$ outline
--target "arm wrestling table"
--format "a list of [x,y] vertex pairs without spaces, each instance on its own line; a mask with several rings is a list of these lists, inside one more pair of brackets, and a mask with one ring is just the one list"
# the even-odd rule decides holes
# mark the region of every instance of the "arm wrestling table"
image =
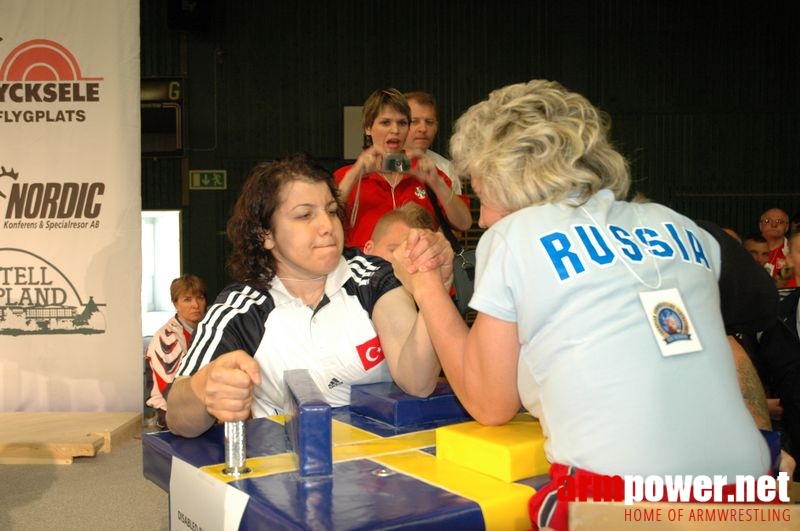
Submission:
[[[225,458],[222,425],[217,425],[199,437],[188,440],[165,431],[143,435],[143,467],[145,477],[169,492],[172,458],[178,458],[245,493],[249,497],[239,529],[335,530],[380,529],[484,529],[493,530],[530,529],[527,503],[536,488],[549,481],[541,431],[537,421],[524,412],[505,426],[487,427],[470,420],[448,386],[442,382],[431,397],[424,399],[407,396],[393,384],[376,384],[354,387],[350,407],[327,409],[327,424],[321,416],[309,417],[311,422],[289,429],[295,411],[302,411],[306,400],[300,396],[287,415],[246,421],[248,473],[235,478],[222,474]],[[303,474],[303,453],[310,446],[312,455],[320,450],[332,473]],[[314,438],[321,432],[323,443]]]

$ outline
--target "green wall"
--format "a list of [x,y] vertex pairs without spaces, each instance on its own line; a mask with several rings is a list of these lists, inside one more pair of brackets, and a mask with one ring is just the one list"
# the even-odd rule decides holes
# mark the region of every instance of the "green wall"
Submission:
[[[613,117],[612,139],[631,161],[635,190],[694,217],[708,219],[745,233],[756,229],[758,214],[774,205],[793,213],[800,210],[800,165],[797,154],[800,78],[800,48],[796,41],[800,6],[793,2],[767,2],[741,7],[729,2],[637,1],[407,1],[399,4],[380,1],[325,1],[267,2],[258,0],[198,1],[195,13],[182,12],[180,0],[141,0],[141,77],[177,76],[184,78],[184,158],[142,158],[142,208],[181,208],[183,213],[183,269],[203,276],[214,294],[226,283],[224,226],[239,188],[252,164],[297,151],[311,152],[332,169],[342,164],[342,106],[359,105],[373,89],[388,86],[432,91],[439,99],[441,128],[435,149],[445,153],[453,122],[470,105],[482,99],[494,88],[534,78],[552,78],[583,94]],[[227,169],[229,185],[226,191],[191,191],[186,188],[189,169]]]

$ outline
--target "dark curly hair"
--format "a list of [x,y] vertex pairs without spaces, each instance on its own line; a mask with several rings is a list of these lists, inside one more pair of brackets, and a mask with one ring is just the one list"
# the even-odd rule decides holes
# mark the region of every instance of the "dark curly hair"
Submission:
[[227,234],[232,246],[232,252],[227,264],[229,275],[235,280],[248,283],[261,288],[269,288],[271,281],[276,273],[276,264],[272,253],[264,248],[264,238],[267,232],[272,231],[272,216],[280,205],[280,194],[285,185],[293,181],[302,180],[313,183],[323,182],[327,185],[338,205],[338,215],[340,220],[344,220],[344,208],[332,174],[306,154],[300,153],[286,158],[270,162],[260,163],[251,170],[235,204],[232,215],[227,224]]

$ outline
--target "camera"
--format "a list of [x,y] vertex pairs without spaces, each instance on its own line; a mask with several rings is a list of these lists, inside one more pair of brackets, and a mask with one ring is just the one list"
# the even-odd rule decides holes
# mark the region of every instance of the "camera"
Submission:
[[382,172],[403,173],[408,173],[411,169],[411,161],[404,153],[393,153],[383,156]]

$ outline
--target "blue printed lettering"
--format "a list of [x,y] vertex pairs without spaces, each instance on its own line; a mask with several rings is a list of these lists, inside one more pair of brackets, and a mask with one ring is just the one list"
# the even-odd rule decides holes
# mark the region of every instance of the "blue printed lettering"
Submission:
[[585,267],[576,253],[570,251],[571,243],[567,235],[561,232],[555,232],[540,237],[540,241],[558,275],[560,280],[565,280],[571,276],[569,265],[575,274],[579,274],[585,272]]
[[694,258],[696,263],[704,265],[706,269],[711,269],[709,261],[706,255],[701,243],[696,235],[692,231],[687,229],[686,232],[691,247],[694,253]]
[[660,237],[659,233],[653,229],[646,227],[642,227],[634,230],[634,233],[641,243],[647,247],[649,252],[654,256],[665,258],[670,258],[674,256],[674,250],[668,243],[658,238]]
[[[583,226],[575,226],[574,229],[581,240],[588,255],[591,260],[601,266],[609,265],[614,262],[616,257],[599,231],[598,227],[589,225]],[[586,230],[588,228],[591,233],[591,239]]]
[[[711,269],[710,260],[697,233],[683,228],[683,237],[674,223],[663,223],[669,234],[668,238],[652,227],[639,227],[630,232],[624,228],[616,225],[609,225],[608,230],[613,241],[609,240],[609,235],[596,226],[587,224],[573,226],[574,234],[579,239],[574,242],[567,233],[556,231],[540,237],[540,242],[550,261],[558,277],[562,281],[586,272],[586,264],[582,261],[587,259],[601,268],[613,264],[619,256],[636,263],[641,263],[645,257],[645,252],[660,258],[675,258],[679,256],[686,262],[704,266],[707,270]],[[584,250],[582,254],[577,253],[579,249]]]
[[643,254],[636,243],[632,240],[632,235],[620,226],[609,225],[609,229],[612,235],[622,246],[620,250],[629,259],[634,262],[641,262],[643,259]]
[[664,223],[664,225],[670,234],[677,245],[680,251],[682,257],[684,261],[689,262],[689,257],[688,252],[677,231],[673,223]]

